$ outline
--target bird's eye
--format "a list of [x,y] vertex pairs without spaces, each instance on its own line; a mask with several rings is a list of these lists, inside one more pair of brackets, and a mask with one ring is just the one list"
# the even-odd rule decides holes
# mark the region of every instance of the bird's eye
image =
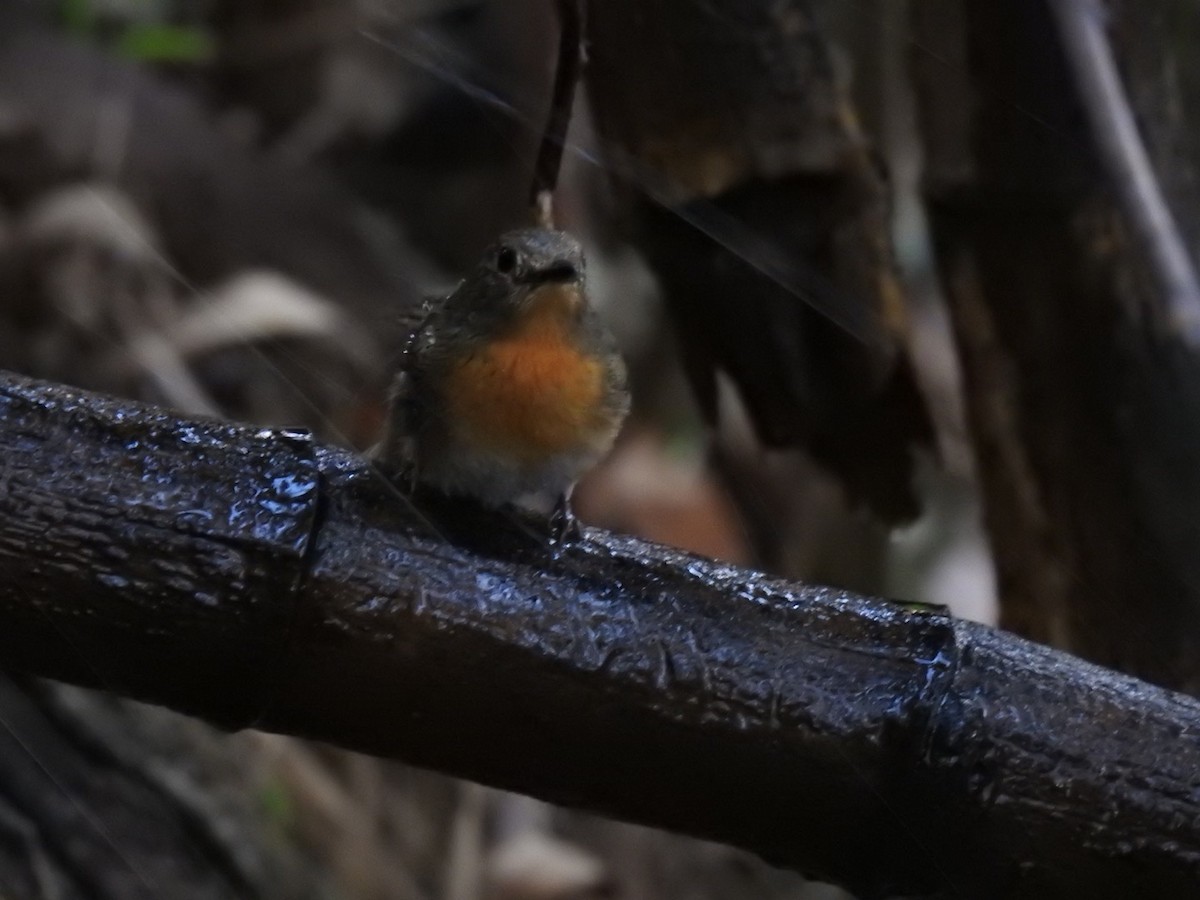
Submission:
[[517,254],[511,247],[502,247],[497,251],[495,264],[497,269],[500,273],[507,274],[513,272],[517,264]]

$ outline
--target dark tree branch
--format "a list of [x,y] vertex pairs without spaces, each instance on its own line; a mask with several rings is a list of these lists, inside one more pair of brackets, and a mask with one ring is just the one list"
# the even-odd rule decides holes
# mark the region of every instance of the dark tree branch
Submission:
[[528,530],[474,508],[429,500],[418,513],[355,454],[316,446],[300,434],[175,419],[161,412],[7,375],[0,383],[0,622],[0,659],[8,669],[109,689],[238,728],[251,726],[312,737],[618,816],[738,844],[780,864],[844,884],[864,896],[1061,897],[1188,896],[1200,879],[1200,820],[1194,775],[1200,770],[1200,703],[936,611],[789,583],[598,530],[555,559]]

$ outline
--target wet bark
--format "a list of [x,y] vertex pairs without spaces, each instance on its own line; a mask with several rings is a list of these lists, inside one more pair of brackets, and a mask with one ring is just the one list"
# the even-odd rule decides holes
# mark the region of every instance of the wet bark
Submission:
[[[938,0],[914,4],[916,81],[923,109],[927,158],[926,195],[944,284],[951,302],[1002,598],[1003,626],[1145,678],[1192,692],[1200,689],[1200,489],[1200,357],[1173,305],[1171,279],[1159,270],[1157,249],[1113,164],[1108,134],[1097,130],[1097,97],[1073,64],[1052,9],[1040,0],[1001,4]],[[1127,32],[1154,4],[1122,4],[1113,33]],[[1190,214],[1181,220],[1194,231],[1194,191],[1172,192]],[[1145,132],[1161,139],[1171,130],[1160,125]]]
[[105,688],[236,728],[254,726],[328,741],[562,802],[748,847],[772,861],[845,885],[862,896],[1126,897],[1133,891],[1183,897],[1200,882],[1200,837],[1193,775],[1200,764],[1200,704],[938,611],[790,583],[596,530],[556,556],[547,549],[541,525],[426,496],[416,508],[357,456],[315,445],[299,434],[174,419],[159,411],[7,375],[0,393],[0,456],[6,464],[0,502],[0,660],[11,670]]

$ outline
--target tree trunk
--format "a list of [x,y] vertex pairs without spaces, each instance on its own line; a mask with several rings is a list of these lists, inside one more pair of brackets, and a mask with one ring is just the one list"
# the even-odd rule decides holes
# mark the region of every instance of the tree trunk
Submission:
[[1093,108],[1088,108],[1051,10],[1043,0],[924,0],[914,4],[916,80],[923,113],[927,161],[925,193],[944,284],[951,304],[998,573],[1003,626],[1113,667],[1192,692],[1200,690],[1200,406],[1200,361],[1186,334],[1175,326],[1148,246],[1097,142]]
[[703,409],[713,419],[717,412],[717,373],[726,372],[737,385],[763,442],[773,447],[803,447],[838,478],[852,504],[866,506],[888,523],[913,518],[919,508],[912,481],[915,448],[928,445],[933,431],[901,347],[907,326],[903,293],[892,266],[886,185],[813,2],[725,0],[700,5],[686,0],[608,0],[589,4],[590,47],[587,85],[606,159],[615,172],[640,190],[631,201],[637,243],[660,278],[689,375]]

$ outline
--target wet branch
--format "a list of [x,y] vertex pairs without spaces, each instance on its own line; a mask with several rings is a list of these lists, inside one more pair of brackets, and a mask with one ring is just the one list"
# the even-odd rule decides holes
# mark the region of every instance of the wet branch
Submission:
[[312,737],[601,812],[742,845],[773,861],[846,886],[863,896],[1082,897],[1188,896],[1200,877],[1200,831],[1194,775],[1200,768],[1200,703],[993,630],[932,611],[783,581],[597,530],[557,559],[546,555],[528,523],[516,524],[469,507],[428,499],[418,513],[352,453],[318,446],[301,434],[174,418],[164,412],[7,375],[0,382],[0,573],[0,658],[5,668],[107,689],[181,710],[232,728],[249,726]]

